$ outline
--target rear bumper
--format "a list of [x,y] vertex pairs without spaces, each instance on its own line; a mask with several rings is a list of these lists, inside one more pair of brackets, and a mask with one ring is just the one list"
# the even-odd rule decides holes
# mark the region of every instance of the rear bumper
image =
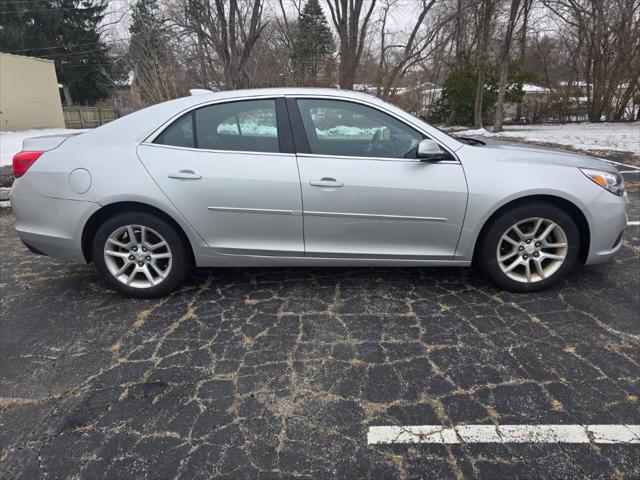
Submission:
[[602,191],[588,207],[592,217],[589,253],[585,262],[586,265],[592,265],[602,263],[611,259],[622,246],[623,233],[628,220],[626,213],[626,208],[628,204],[628,199],[626,195],[619,197],[614,195],[606,191]]
[[82,230],[89,217],[100,208],[99,204],[92,202],[52,198],[42,196],[31,187],[25,177],[15,181],[10,194],[10,199],[13,213],[16,219],[15,228],[20,238],[31,251],[60,259],[77,262],[86,263],[81,244]]

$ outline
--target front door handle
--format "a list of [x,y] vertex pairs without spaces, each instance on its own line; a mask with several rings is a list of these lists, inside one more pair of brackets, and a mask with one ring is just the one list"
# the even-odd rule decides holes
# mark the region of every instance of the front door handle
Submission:
[[201,174],[196,174],[194,171],[190,170],[181,170],[178,172],[173,172],[168,174],[168,178],[180,179],[197,180],[202,178]]
[[310,181],[310,185],[312,186],[325,187],[331,187],[336,188],[343,187],[343,182],[340,182],[333,178],[325,177],[320,180],[314,180]]

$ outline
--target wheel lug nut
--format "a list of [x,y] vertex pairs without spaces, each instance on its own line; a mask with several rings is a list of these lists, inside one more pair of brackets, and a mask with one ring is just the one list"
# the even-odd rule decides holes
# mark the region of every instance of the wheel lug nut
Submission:
[[144,265],[143,262],[138,262],[138,266],[141,267]]
[[526,260],[528,259],[528,255],[526,253],[524,256],[523,254],[523,259]]
[[130,259],[128,260],[134,260],[135,258],[135,256],[134,255],[130,255],[128,258]]
[[137,251],[137,247],[134,246],[132,249],[135,253]]
[[531,239],[527,239],[526,242],[528,244],[532,243],[531,242]]
[[538,252],[534,252],[533,255],[533,256],[537,258],[538,256],[539,258],[539,254]]
[[142,250],[144,252],[148,251],[147,250],[147,248],[143,247]]
[[523,251],[524,249],[524,247],[523,246],[519,246],[518,249],[518,251]]
[[146,256],[145,258],[148,262],[149,260],[150,262],[151,258],[150,256]]
[[540,242],[536,242],[535,245],[536,247],[540,247],[541,245],[541,243]]

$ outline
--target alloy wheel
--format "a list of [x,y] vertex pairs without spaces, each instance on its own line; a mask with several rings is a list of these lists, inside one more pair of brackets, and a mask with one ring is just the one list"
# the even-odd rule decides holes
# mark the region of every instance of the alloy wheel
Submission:
[[496,253],[498,264],[503,273],[513,280],[523,283],[532,283],[541,281],[550,277],[559,270],[566,258],[568,249],[568,241],[564,230],[556,223],[549,219],[537,217],[532,217],[520,221],[508,228],[499,240]]
[[108,236],[104,246],[104,259],[109,272],[120,282],[131,287],[144,289],[158,285],[166,278],[172,268],[172,254],[168,242],[156,231],[143,225],[127,225],[118,228]]

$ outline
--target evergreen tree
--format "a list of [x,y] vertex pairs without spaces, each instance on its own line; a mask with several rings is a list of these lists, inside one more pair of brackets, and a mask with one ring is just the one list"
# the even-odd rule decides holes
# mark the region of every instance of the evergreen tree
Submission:
[[109,58],[106,45],[100,38],[99,27],[104,17],[104,12],[107,6],[106,0],[35,0],[26,2],[17,0],[0,0],[0,51],[54,60],[58,79],[64,85],[67,100],[82,104],[92,104],[107,97],[115,79],[121,75],[120,71]]
[[[472,66],[466,66],[450,73],[443,84],[442,94],[436,103],[432,116],[433,122],[468,125],[473,124],[475,103],[476,87],[478,79],[478,73]],[[506,98],[507,103],[516,103],[521,102],[524,94],[523,89],[524,83],[536,80],[530,72],[523,70],[516,65],[510,69],[507,81]],[[495,110],[498,95],[499,73],[498,68],[488,64],[485,75],[482,112],[483,115],[492,114]]]
[[318,0],[308,0],[301,13],[298,20],[298,31],[294,45],[294,62],[299,83],[303,85],[315,85],[318,75],[326,61],[335,51],[335,47],[331,31]]

